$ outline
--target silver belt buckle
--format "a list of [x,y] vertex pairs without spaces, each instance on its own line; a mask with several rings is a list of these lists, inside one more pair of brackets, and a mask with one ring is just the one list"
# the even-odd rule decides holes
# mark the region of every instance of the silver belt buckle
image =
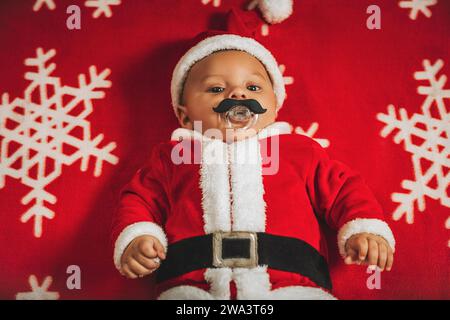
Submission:
[[[213,267],[229,267],[233,268],[237,267],[244,268],[252,268],[258,266],[258,261],[257,234],[254,232],[248,232],[237,231],[233,232],[213,232]],[[226,238],[227,239],[250,239],[249,254],[250,258],[222,258],[222,240]]]

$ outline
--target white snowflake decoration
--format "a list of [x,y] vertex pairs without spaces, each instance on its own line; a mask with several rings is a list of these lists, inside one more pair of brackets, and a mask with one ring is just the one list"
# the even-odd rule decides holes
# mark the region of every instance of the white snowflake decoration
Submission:
[[[93,110],[92,100],[104,98],[104,93],[101,89],[111,87],[111,82],[106,79],[111,70],[107,69],[98,74],[95,65],[89,68],[90,83],[84,74],[79,75],[79,87],[62,86],[60,78],[51,75],[57,66],[53,63],[48,64],[56,53],[55,49],[44,52],[42,48],[37,48],[35,58],[29,58],[25,60],[25,66],[36,67],[36,71],[25,73],[25,79],[32,81],[25,90],[23,98],[16,98],[11,102],[7,93],[3,93],[0,108],[0,189],[4,187],[6,176],[20,180],[23,184],[33,189],[21,199],[23,206],[35,202],[21,217],[21,222],[25,223],[34,217],[34,237],[41,237],[43,218],[52,219],[56,214],[47,207],[47,203],[54,204],[57,198],[44,189],[61,175],[63,165],[69,166],[81,159],[81,171],[87,170],[90,157],[96,158],[94,176],[99,177],[102,171],[102,165],[104,161],[114,164],[118,164],[118,158],[110,153],[117,145],[113,142],[103,147],[98,147],[103,139],[102,133],[92,139],[90,125],[86,118]],[[82,138],[75,134],[77,130],[81,132]]]
[[269,34],[269,25],[267,23],[263,23],[261,26],[260,32],[262,36],[268,36]]
[[39,286],[37,278],[35,275],[30,275],[28,281],[32,291],[26,292],[21,292],[16,294],[16,300],[58,300],[60,296],[58,292],[47,291],[53,281],[51,276],[47,276],[42,283],[43,284]]
[[[421,108],[422,113],[414,113],[410,118],[404,108],[400,108],[398,118],[394,105],[389,105],[387,114],[381,113],[377,114],[377,118],[387,124],[380,133],[382,137],[386,137],[396,129],[398,130],[394,137],[394,142],[398,144],[404,142],[405,150],[412,154],[412,160],[414,171],[414,180],[402,180],[402,187],[408,191],[404,193],[392,193],[392,201],[400,203],[393,214],[393,219],[398,220],[405,216],[407,224],[412,224],[414,220],[414,208],[417,201],[417,208],[422,213],[425,209],[425,196],[438,200],[442,206],[450,207],[450,199],[446,192],[450,181],[449,169],[450,165],[449,153],[450,149],[450,116],[445,101],[450,98],[450,89],[444,89],[447,79],[445,75],[437,76],[443,65],[441,58],[432,65],[428,59],[423,61],[424,71],[414,72],[414,79],[419,80],[425,80],[429,82],[429,86],[418,86],[418,93],[426,96]],[[431,164],[427,169],[423,165],[424,160]],[[437,185],[433,187],[434,180]],[[448,219],[446,225],[450,224]]]
[[46,5],[48,9],[53,10],[57,7],[56,6],[53,0],[36,0],[36,1],[33,7],[33,11],[39,11],[44,4]]
[[[116,6],[121,4],[121,0],[86,0],[84,4],[87,7],[93,8],[95,9],[92,14],[93,18],[97,18],[103,15],[109,18],[112,16],[112,11],[111,6]],[[57,7],[53,0],[36,0],[36,1],[33,7],[33,11],[38,11],[42,8],[45,3],[48,9],[53,10]]]
[[219,7],[221,4],[221,0],[201,0],[201,3],[204,5],[208,5],[206,4],[213,3],[211,4],[215,7]]
[[88,0],[84,3],[86,7],[92,7],[97,9],[93,12],[93,17],[96,18],[103,14],[108,18],[112,16],[112,11],[110,7],[111,6],[115,5],[119,5],[121,4],[121,0]]
[[293,129],[293,131],[297,134],[303,135],[307,136],[311,138],[321,145],[324,149],[325,148],[329,147],[330,143],[331,142],[327,139],[321,138],[314,138],[315,135],[319,127],[319,125],[317,122],[313,122],[307,130],[305,131],[302,127],[298,126]]
[[284,64],[280,64],[282,65],[279,65],[279,69],[281,73],[283,76],[283,80],[285,85],[292,85],[294,82],[294,78],[291,76],[285,76],[284,74],[286,70],[286,68]]
[[[450,217],[448,217],[445,224],[446,229],[450,229]],[[448,242],[448,246],[450,249],[450,239]]]
[[407,0],[403,1],[399,1],[399,7],[404,8],[411,9],[409,16],[410,19],[415,20],[416,20],[419,13],[420,12],[424,14],[427,18],[430,18],[432,14],[431,10],[427,7],[432,6],[437,4],[437,0],[411,0],[405,1]]

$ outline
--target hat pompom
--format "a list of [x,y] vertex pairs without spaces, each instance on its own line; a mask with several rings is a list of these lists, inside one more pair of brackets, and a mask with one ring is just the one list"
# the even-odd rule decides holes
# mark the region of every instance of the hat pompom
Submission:
[[257,0],[257,4],[263,16],[266,21],[273,24],[282,22],[286,19],[292,14],[293,10],[293,0]]

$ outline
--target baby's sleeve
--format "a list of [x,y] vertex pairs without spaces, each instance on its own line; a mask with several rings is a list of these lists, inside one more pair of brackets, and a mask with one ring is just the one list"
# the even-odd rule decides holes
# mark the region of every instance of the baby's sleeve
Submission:
[[395,240],[392,231],[388,225],[384,220],[383,210],[371,191],[358,173],[339,161],[330,159],[324,149],[318,144],[314,142],[312,146],[310,166],[306,176],[307,189],[315,212],[332,228],[338,231],[338,246],[340,255],[345,256],[345,243],[352,235],[365,232],[381,236],[386,239],[392,248],[395,249]]
[[120,261],[123,253],[130,242],[138,236],[149,235],[156,237],[161,243],[167,252],[167,240],[166,235],[162,227],[164,225],[166,214],[169,209],[165,181],[167,174],[166,169],[161,160],[162,156],[161,149],[157,146],[153,150],[149,160],[144,167],[138,170],[130,182],[123,187],[120,194],[119,204],[114,214],[112,224],[111,239],[114,252],[113,257],[116,268],[120,271]]

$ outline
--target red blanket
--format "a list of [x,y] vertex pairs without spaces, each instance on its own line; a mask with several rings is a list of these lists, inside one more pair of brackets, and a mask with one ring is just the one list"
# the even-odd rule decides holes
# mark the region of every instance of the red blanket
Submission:
[[[115,270],[109,238],[111,217],[118,200],[119,190],[143,163],[156,143],[168,139],[177,125],[170,103],[170,78],[184,41],[208,27],[222,27],[224,14],[233,6],[244,7],[248,0],[188,0],[184,1],[110,0],[102,7],[100,1],[70,0],[2,0],[0,6],[0,209],[0,299],[147,299],[153,297],[152,279],[126,280]],[[346,266],[337,253],[335,232],[329,231],[329,260],[335,295],[342,299],[450,299],[449,253],[450,248],[449,185],[450,87],[446,78],[450,73],[450,1],[410,1],[323,0],[299,0],[294,3],[294,14],[283,23],[262,28],[263,38],[283,68],[288,96],[278,120],[289,122],[297,133],[310,136],[326,147],[330,155],[360,172],[382,205],[397,242],[393,271],[377,275],[360,266]],[[369,29],[367,7],[376,3],[380,9],[381,29]],[[67,25],[73,4],[78,5],[81,15],[80,30],[70,30]]]

